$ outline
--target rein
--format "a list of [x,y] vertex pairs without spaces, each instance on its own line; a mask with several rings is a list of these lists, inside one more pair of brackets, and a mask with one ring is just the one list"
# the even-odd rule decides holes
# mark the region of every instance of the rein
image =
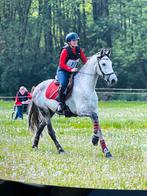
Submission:
[[[108,76],[111,77],[109,76],[115,73],[113,72],[106,74],[104,73],[99,63],[99,58],[97,58],[98,62],[98,65],[100,70],[102,74],[103,79],[105,76]],[[95,74],[91,73],[87,73],[79,71],[77,72],[79,73],[91,76],[98,76],[98,74],[96,72]]]
[[77,72],[85,75],[93,76],[97,76],[99,74],[95,73],[96,74],[82,72],[80,71]]

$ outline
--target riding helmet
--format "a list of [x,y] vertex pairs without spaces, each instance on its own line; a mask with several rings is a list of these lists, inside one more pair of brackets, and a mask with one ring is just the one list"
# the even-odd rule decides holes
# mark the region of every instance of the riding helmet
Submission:
[[71,41],[72,39],[73,41],[76,40],[80,39],[77,33],[73,32],[67,34],[65,39],[67,43]]

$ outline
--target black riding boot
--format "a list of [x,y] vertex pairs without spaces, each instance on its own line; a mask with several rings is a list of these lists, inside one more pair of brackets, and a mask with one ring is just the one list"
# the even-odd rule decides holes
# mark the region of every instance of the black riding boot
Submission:
[[64,109],[65,105],[65,97],[64,90],[65,92],[65,87],[61,86],[60,85],[59,94],[59,102],[60,102],[58,107],[57,110],[59,113],[62,113]]

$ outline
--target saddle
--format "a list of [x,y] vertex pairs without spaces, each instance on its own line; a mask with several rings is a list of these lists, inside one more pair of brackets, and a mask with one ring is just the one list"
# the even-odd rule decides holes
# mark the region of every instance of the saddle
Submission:
[[[58,101],[59,87],[60,84],[59,83],[55,78],[49,85],[50,86],[48,86],[45,94],[46,98],[56,100]],[[69,79],[69,82],[65,91],[65,100],[67,100],[70,96],[72,92],[74,80],[73,80],[74,78],[72,73]]]

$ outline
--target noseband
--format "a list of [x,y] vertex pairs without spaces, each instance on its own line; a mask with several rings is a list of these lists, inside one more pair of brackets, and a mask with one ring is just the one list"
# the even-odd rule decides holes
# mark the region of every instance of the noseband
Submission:
[[[101,67],[99,62],[102,57],[100,58],[101,57],[97,57],[98,65],[99,68],[103,78],[105,78],[105,76],[108,76],[110,78],[111,75],[115,73],[113,72],[107,74],[105,73],[104,72]],[[106,54],[106,56],[107,56],[107,55]]]

